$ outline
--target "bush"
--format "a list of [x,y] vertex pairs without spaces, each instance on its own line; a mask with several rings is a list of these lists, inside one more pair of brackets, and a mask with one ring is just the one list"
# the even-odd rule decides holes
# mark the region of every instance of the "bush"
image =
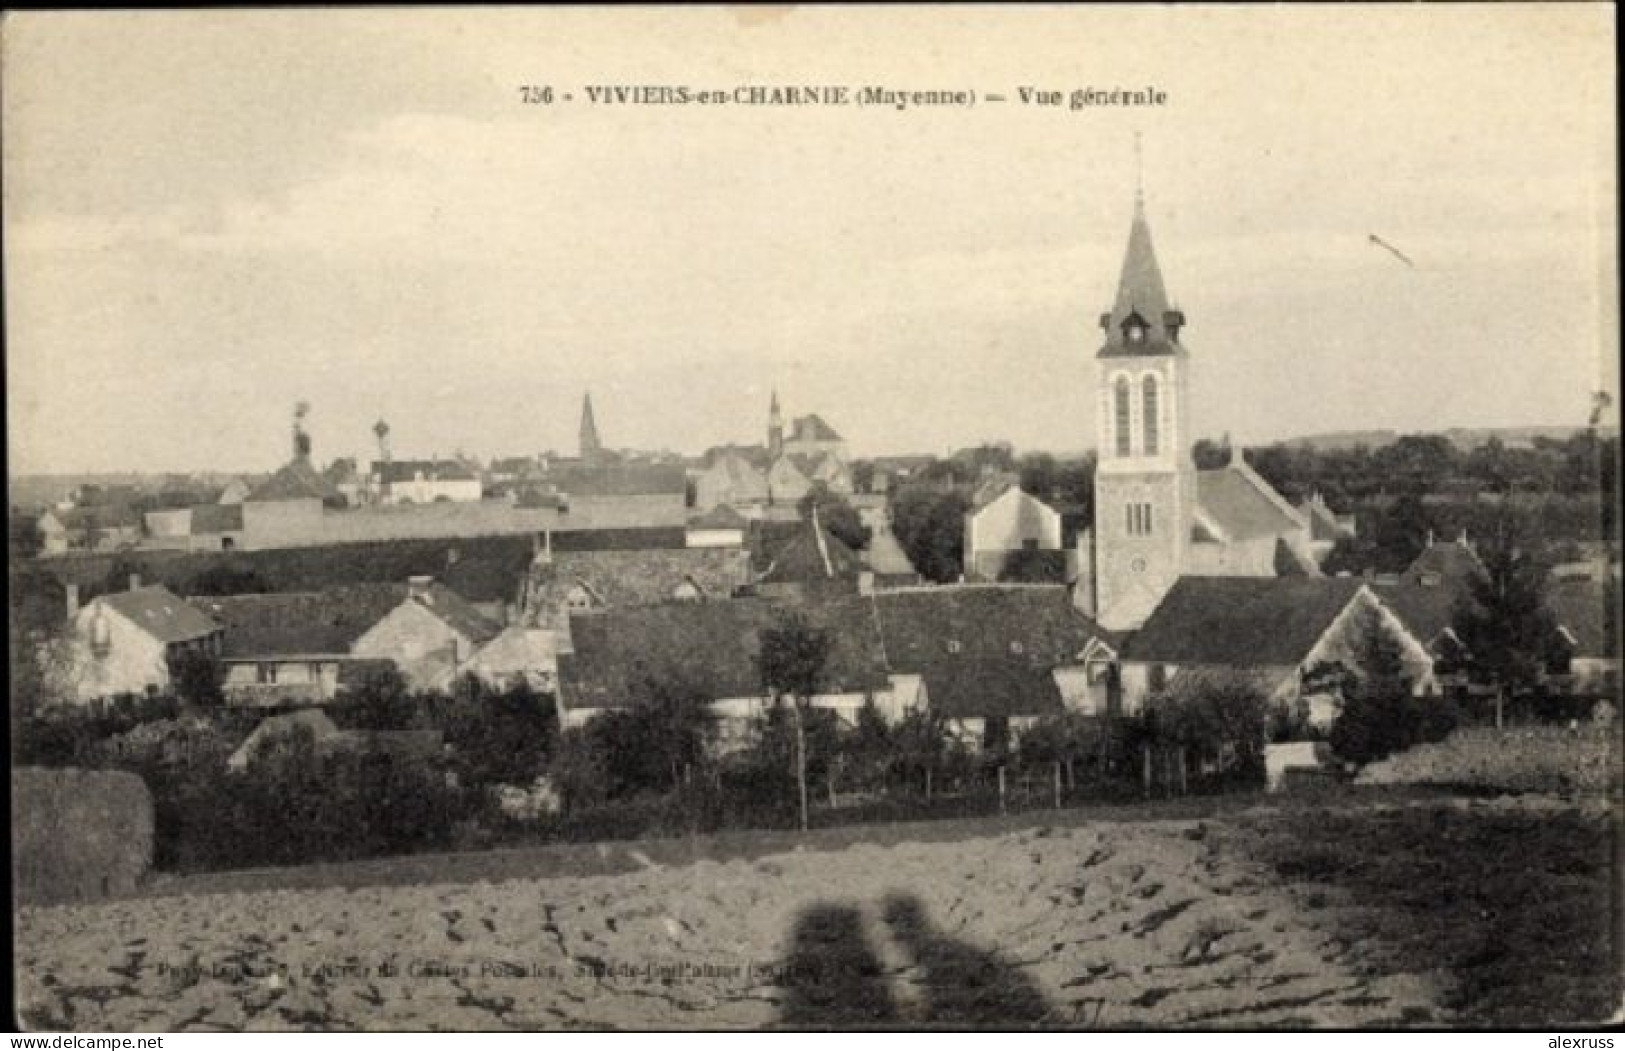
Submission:
[[523,682],[503,690],[495,690],[471,675],[458,681],[451,695],[425,697],[428,721],[440,730],[453,755],[453,769],[465,786],[480,787],[500,784],[530,785],[545,768],[558,734],[558,720],[553,697],[541,695]]
[[1264,783],[1264,751],[1268,702],[1267,693],[1255,676],[1231,671],[1183,672],[1148,701],[1144,732],[1155,745],[1182,747],[1198,767],[1222,784],[1239,780],[1252,785]]

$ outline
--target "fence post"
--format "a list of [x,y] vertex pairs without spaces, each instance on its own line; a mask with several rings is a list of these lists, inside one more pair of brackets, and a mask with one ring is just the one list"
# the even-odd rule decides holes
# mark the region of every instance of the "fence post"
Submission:
[[1061,766],[1059,761],[1055,761],[1053,768],[1053,778],[1055,805],[1056,809],[1060,809],[1062,805],[1062,785]]
[[928,766],[925,771],[925,797],[928,804],[932,797],[932,769]]
[[1187,768],[1187,755],[1185,746],[1182,745],[1178,750],[1180,795],[1188,795]]
[[1006,773],[1004,765],[998,767],[998,777],[999,809],[1001,814],[1006,813]]
[[1145,744],[1143,748],[1143,775],[1144,793],[1146,798],[1150,798],[1152,791],[1152,757],[1150,744]]

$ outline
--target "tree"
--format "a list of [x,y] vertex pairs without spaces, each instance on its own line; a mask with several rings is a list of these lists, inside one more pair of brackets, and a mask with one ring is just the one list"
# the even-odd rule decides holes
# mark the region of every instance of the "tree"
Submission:
[[900,773],[911,782],[916,778],[927,779],[944,769],[950,749],[950,741],[945,718],[923,706],[909,710],[893,730],[892,735],[896,750],[896,765]]
[[806,711],[813,697],[822,692],[831,646],[827,633],[815,627],[800,613],[791,612],[784,615],[777,624],[764,628],[760,636],[759,671],[763,687],[774,699],[790,701],[795,731],[795,759],[801,828],[804,832],[809,826],[809,809],[807,779],[807,754]]
[[552,697],[539,694],[523,681],[498,691],[470,674],[457,681],[450,696],[439,700],[434,719],[455,756],[454,767],[463,783],[470,785],[529,784],[543,770],[558,732],[558,719]]
[[225,702],[222,688],[225,670],[219,660],[204,650],[187,648],[172,651],[166,659],[171,688],[182,703],[199,708],[217,708]]
[[892,729],[870,697],[859,710],[853,727],[842,735],[839,742],[840,753],[844,760],[844,767],[859,784],[867,788],[884,785],[893,763],[896,749]]
[[863,524],[857,511],[842,497],[834,493],[822,482],[817,482],[798,503],[798,512],[803,521],[809,520],[816,509],[820,523],[833,535],[855,551],[868,547],[873,532]]
[[1454,628],[1467,653],[1467,669],[1473,680],[1495,686],[1497,726],[1503,725],[1506,699],[1531,691],[1542,683],[1560,640],[1555,619],[1547,604],[1548,568],[1535,552],[1532,527],[1518,511],[1504,505],[1477,554],[1486,572],[1471,581],[1454,614]]
[[966,496],[958,491],[943,491],[928,483],[911,483],[894,495],[892,506],[894,533],[911,562],[926,579],[939,583],[953,582],[961,575],[963,562],[964,518],[970,504]]
[[1333,751],[1343,759],[1363,766],[1415,745],[1421,737],[1421,719],[1399,641],[1385,625],[1380,611],[1367,607],[1360,611],[1353,668],[1346,669],[1341,686],[1343,705],[1328,737]]
[[630,704],[601,713],[587,724],[588,736],[600,753],[609,784],[608,796],[615,798],[644,791],[671,792],[680,787],[693,768],[705,763],[712,726],[709,697],[683,681],[657,678],[651,675],[635,685]]
[[202,596],[216,596],[271,593],[275,588],[260,574],[250,567],[224,562],[217,562],[193,576],[187,586],[186,594]]
[[399,670],[392,665],[365,666],[356,681],[342,690],[332,712],[344,726],[359,729],[385,731],[408,729],[417,724],[420,718],[420,705],[410,692],[407,681]]
[[1238,671],[1224,669],[1181,673],[1148,701],[1152,733],[1156,739],[1185,748],[1197,761],[1210,760],[1220,776],[1236,773],[1262,781],[1268,702],[1266,691],[1254,676]]

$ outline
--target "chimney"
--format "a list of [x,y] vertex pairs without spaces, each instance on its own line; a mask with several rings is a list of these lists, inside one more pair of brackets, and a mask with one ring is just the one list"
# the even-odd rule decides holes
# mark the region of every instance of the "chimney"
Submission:
[[131,573],[129,577],[129,590],[134,591],[140,589],[142,585],[142,581],[141,576],[137,573]]
[[70,583],[65,586],[65,599],[67,620],[72,621],[78,612],[80,604],[80,588],[78,584]]
[[1427,529],[1426,544],[1428,547],[1432,547],[1435,543],[1435,534],[1433,528]]
[[409,596],[414,599],[428,599],[430,589],[434,581],[433,575],[415,575],[408,578]]

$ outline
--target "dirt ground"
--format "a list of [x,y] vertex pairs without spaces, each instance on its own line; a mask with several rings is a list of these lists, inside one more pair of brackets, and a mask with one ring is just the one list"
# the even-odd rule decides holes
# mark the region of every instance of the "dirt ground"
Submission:
[[[19,911],[16,950],[21,1017],[33,1028],[91,1030],[970,1027],[1403,1027],[1490,1023],[1490,1002],[1543,1013],[1526,1024],[1608,1014],[1607,945],[1552,926],[1607,926],[1608,821],[1554,803],[1531,818],[1529,804],[1456,801],[1322,809],[1262,808],[1198,819],[1041,825],[948,842],[854,843],[836,851],[799,851],[667,867],[630,848],[641,869],[613,875],[438,884],[192,893]],[[1493,891],[1458,905],[1443,900],[1484,875],[1455,847],[1498,850],[1524,871],[1550,847],[1553,871],[1525,922]],[[1502,931],[1501,955],[1480,963],[1487,931]],[[1381,861],[1385,838],[1402,847],[1404,865]],[[1557,820],[1562,836],[1534,834]],[[1529,947],[1559,962],[1517,955]],[[1529,895],[1529,879],[1506,893]],[[1542,989],[1518,984],[1535,973]]]

